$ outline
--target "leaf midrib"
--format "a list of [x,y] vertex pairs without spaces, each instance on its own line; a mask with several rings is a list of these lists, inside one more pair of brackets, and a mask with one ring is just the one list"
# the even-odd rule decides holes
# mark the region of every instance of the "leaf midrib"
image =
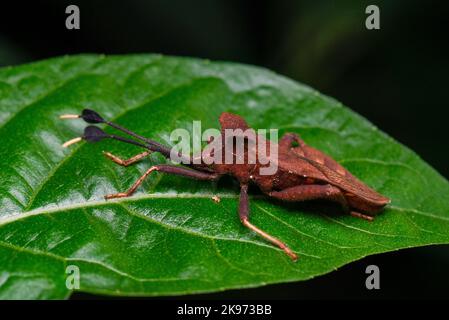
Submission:
[[147,194],[137,195],[127,199],[96,200],[83,202],[67,205],[52,207],[54,206],[49,206],[32,210],[25,212],[16,212],[2,218],[0,216],[0,227],[9,223],[32,216],[43,214],[49,214],[61,211],[65,211],[98,206],[102,206],[117,203],[136,202],[140,200],[155,199],[165,199],[188,198],[199,199],[208,198],[212,198],[213,196],[217,196],[221,198],[233,198],[238,199],[238,195],[232,194],[202,193],[153,193],[151,194]]
[[[0,228],[5,225],[14,221],[15,221],[42,214],[57,213],[61,213],[80,208],[85,209],[86,207],[116,204],[124,208],[129,214],[154,224],[156,223],[166,228],[175,229],[191,235],[197,236],[213,240],[235,241],[239,242],[248,243],[278,251],[282,251],[281,250],[263,242],[259,242],[243,239],[206,235],[208,234],[201,233],[188,229],[181,228],[176,226],[164,224],[159,221],[150,218],[144,215],[133,213],[125,206],[123,204],[140,200],[140,198],[157,198],[155,197],[142,196],[144,197],[136,197],[132,200],[120,201],[120,199],[109,201],[92,201],[90,206],[86,205],[88,202],[73,206],[69,210],[68,206],[63,208],[56,209],[50,212],[50,210],[46,211],[36,210],[42,212],[33,212],[31,211],[26,214],[21,214],[15,215],[16,219],[7,218],[6,221],[0,221]],[[226,195],[217,195],[224,198],[239,198],[235,195],[224,194]],[[192,198],[210,198],[215,194],[211,194],[206,196],[196,196]],[[316,258],[321,258],[319,257],[310,255],[300,252],[301,255]],[[164,198],[182,198],[178,194]],[[160,199],[164,197],[159,197],[156,199]]]
[[[78,153],[80,149],[81,149],[85,146],[85,142],[83,142],[75,147],[69,155],[65,157],[59,162],[49,171],[47,175],[37,187],[34,191],[31,197],[23,211],[24,213],[31,208],[36,198],[44,187],[58,171],[68,160],[72,159],[74,155]],[[141,103],[138,105],[128,109],[112,118],[110,121],[115,122],[126,115],[129,112],[135,111],[152,102],[157,100],[173,91],[178,89],[184,86],[189,85],[193,82],[202,78],[195,78],[189,81],[184,82],[168,90],[162,92]]]

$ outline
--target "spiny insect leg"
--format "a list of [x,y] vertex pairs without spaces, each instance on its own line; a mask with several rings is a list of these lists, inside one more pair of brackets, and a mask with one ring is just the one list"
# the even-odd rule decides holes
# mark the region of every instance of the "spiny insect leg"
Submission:
[[147,156],[153,152],[149,151],[146,151],[138,154],[128,159],[124,160],[108,152],[103,151],[104,156],[108,158],[114,162],[122,166],[124,166],[126,167],[131,165],[137,162],[143,158]]
[[157,165],[148,169],[133,185],[128,191],[120,193],[106,195],[104,199],[120,198],[127,197],[131,196],[142,183],[144,180],[151,172],[156,171],[187,177],[198,180],[207,180],[211,181],[216,180],[221,176],[214,173],[209,173],[177,166],[171,165]]
[[285,201],[303,201],[319,199],[327,199],[339,203],[346,212],[348,211],[348,205],[345,198],[340,189],[329,184],[323,185],[316,184],[314,185],[300,185],[289,188],[279,191],[274,191],[267,193],[272,197]]
[[249,209],[248,188],[248,184],[242,184],[241,187],[239,207],[239,211],[240,219],[243,225],[261,236],[284,251],[293,261],[297,261],[298,257],[285,243],[263,231],[251,223],[249,221]]

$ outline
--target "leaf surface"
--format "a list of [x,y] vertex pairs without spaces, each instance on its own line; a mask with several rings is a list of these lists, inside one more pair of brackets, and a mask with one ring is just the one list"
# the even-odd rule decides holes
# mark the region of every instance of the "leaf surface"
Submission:
[[[76,266],[80,271],[80,291],[113,295],[173,295],[258,286],[270,283],[304,280],[329,272],[343,265],[368,255],[417,246],[449,243],[449,183],[415,154],[336,101],[302,85],[263,69],[241,65],[155,55],[113,56],[109,57],[90,55],[58,58],[0,70],[0,298],[66,298],[73,292],[67,286],[68,266]],[[123,168],[102,157],[103,149],[125,158],[140,152],[136,147],[109,141],[93,144],[81,143],[69,149],[60,148],[63,142],[81,134],[86,123],[79,121],[59,121],[59,114],[80,112],[84,108],[94,109],[107,118],[162,143],[170,144],[170,134],[174,128],[192,129],[192,120],[201,120],[202,129],[218,128],[218,117],[223,110],[241,114],[253,128],[277,128],[281,133],[296,132],[309,144],[329,154],[367,184],[392,199],[391,205],[371,223],[338,213],[338,207],[303,204],[286,205],[267,199],[251,188],[251,218],[254,224],[286,242],[301,257],[297,263],[241,225],[237,216],[238,187],[230,178],[217,183],[201,182],[156,173],[150,176],[132,198],[104,201],[102,195],[126,190],[150,165],[166,161],[159,155],[152,155],[135,166]],[[216,204],[211,198],[216,194],[222,201]]]

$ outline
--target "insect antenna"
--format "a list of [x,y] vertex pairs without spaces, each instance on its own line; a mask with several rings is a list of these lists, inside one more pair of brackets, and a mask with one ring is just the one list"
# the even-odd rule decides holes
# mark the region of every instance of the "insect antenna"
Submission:
[[139,142],[119,136],[105,133],[104,131],[99,128],[95,126],[89,126],[85,128],[84,133],[82,137],[77,137],[66,142],[61,146],[67,147],[73,144],[84,140],[88,142],[97,142],[102,140],[108,138],[134,145],[139,146],[148,150],[148,146]]
[[[112,135],[107,135],[107,137],[117,140],[136,145],[143,147],[152,151],[161,153],[165,158],[170,158],[171,154],[171,148],[152,140],[139,135],[119,125],[112,122],[106,120],[102,117],[96,112],[92,110],[88,109],[84,109],[80,115],[70,114],[61,115],[60,118],[63,119],[76,119],[81,118],[88,123],[103,123],[110,126],[131,136],[145,143],[146,144],[142,144],[135,141],[118,136]],[[182,162],[186,164],[190,164],[193,162],[191,156],[185,156],[180,153],[177,155],[182,159]],[[79,137],[66,142],[67,143],[63,144],[67,146],[80,141],[84,139],[91,142],[96,142],[88,140],[84,137]],[[92,126],[90,126],[99,130],[99,128]]]
[[153,147],[154,151],[160,152],[164,154],[168,152],[169,155],[169,149],[163,145],[157,142],[139,135],[132,131],[112,122],[106,120],[96,112],[92,110],[88,109],[84,109],[80,115],[68,114],[59,116],[62,119],[74,119],[81,118],[88,123],[103,123],[110,126],[131,136],[148,144]]

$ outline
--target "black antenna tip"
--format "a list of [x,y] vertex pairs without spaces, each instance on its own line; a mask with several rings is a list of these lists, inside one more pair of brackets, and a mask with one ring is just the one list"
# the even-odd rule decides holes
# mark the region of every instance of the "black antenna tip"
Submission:
[[88,109],[84,109],[82,112],[81,117],[84,120],[89,123],[102,123],[106,121],[96,112],[92,110]]
[[85,128],[83,138],[84,139],[89,142],[97,142],[105,138],[109,137],[109,135],[99,128],[95,126],[89,126]]

